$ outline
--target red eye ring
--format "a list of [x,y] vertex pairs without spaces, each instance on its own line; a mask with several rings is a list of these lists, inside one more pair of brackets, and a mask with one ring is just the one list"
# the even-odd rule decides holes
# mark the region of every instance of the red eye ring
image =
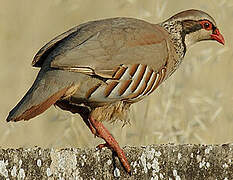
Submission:
[[199,23],[202,25],[203,29],[210,30],[212,30],[212,23],[208,22],[210,21],[204,20]]

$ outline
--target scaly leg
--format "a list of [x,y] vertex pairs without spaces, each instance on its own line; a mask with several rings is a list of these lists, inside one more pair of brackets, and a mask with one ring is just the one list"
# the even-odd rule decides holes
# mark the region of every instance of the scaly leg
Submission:
[[76,113],[80,114],[83,120],[90,129],[93,134],[105,140],[106,143],[105,144],[101,144],[98,146],[97,147],[101,149],[101,148],[106,147],[111,148],[117,155],[123,166],[128,173],[130,173],[130,166],[123,151],[120,147],[116,140],[113,138],[109,131],[105,128],[101,122],[97,121],[91,117],[89,117],[90,115],[90,111],[87,107],[83,106],[77,106],[69,103],[69,101],[65,100],[61,100],[63,101],[57,101],[56,103],[57,107],[58,105],[61,109],[71,111],[72,113]]
[[[130,173],[130,166],[127,160],[123,150],[120,147],[118,143],[112,136],[110,133],[104,126],[100,121],[98,121],[91,117],[89,117],[90,125],[91,123],[92,127],[93,128],[89,127],[90,129],[94,128],[96,131],[96,135],[101,138],[105,140],[106,144],[102,144],[97,147],[101,148],[106,146],[110,148],[114,151],[115,151],[120,161],[127,172]],[[93,132],[92,129],[91,131]]]

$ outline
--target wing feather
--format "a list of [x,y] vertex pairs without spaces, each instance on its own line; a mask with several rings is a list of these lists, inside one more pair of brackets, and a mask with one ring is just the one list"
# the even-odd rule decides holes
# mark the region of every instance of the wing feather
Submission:
[[154,25],[141,20],[130,18],[115,18],[111,19],[90,22],[73,28],[57,37],[44,46],[36,55],[32,63],[36,67],[40,67],[45,62],[50,61],[50,66],[59,69],[67,70],[92,75],[96,75],[105,78],[113,78],[115,72],[121,65],[144,64],[152,68],[156,72],[164,66],[168,58],[167,35],[165,31],[158,25]]

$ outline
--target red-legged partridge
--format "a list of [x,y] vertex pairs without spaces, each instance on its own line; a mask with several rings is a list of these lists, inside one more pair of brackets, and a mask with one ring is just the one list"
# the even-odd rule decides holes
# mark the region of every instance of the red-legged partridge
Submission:
[[215,40],[224,45],[224,38],[220,33],[213,18],[203,11],[195,10],[186,10],[175,15],[160,24],[154,24],[137,19],[120,17],[88,22],[75,27],[53,39],[43,47],[39,51],[35,56],[32,65],[41,69],[33,85],[22,99],[9,114],[6,121],[13,121],[28,120],[42,113],[52,105],[56,105],[62,109],[81,114],[84,121],[95,135],[104,139],[106,144],[98,146],[100,147],[107,146],[117,153],[120,160],[127,172],[130,172],[130,167],[124,153],[117,142],[103,125],[101,121],[108,120],[112,121],[119,119],[126,121],[127,117],[127,112],[131,104],[142,99],[150,94],[177,69],[183,58],[188,48],[194,43],[205,40]]

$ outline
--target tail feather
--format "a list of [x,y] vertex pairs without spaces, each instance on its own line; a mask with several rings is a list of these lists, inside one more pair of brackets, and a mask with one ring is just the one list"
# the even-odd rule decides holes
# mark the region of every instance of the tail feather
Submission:
[[74,82],[74,81],[69,80],[69,72],[65,72],[56,70],[48,70],[46,71],[42,69],[39,73],[33,85],[21,100],[10,112],[6,120],[7,122],[12,121],[28,120],[42,113],[46,110],[52,105],[54,104],[60,99],[68,96],[67,92],[70,92],[70,88],[73,88]]
[[20,115],[14,118],[13,118],[9,115],[7,119],[7,122],[12,121],[28,120],[44,112],[45,111],[58,100],[63,96],[68,89],[69,88],[65,88],[61,90],[54,94],[46,100],[43,102],[39,104],[33,106],[25,111]]

